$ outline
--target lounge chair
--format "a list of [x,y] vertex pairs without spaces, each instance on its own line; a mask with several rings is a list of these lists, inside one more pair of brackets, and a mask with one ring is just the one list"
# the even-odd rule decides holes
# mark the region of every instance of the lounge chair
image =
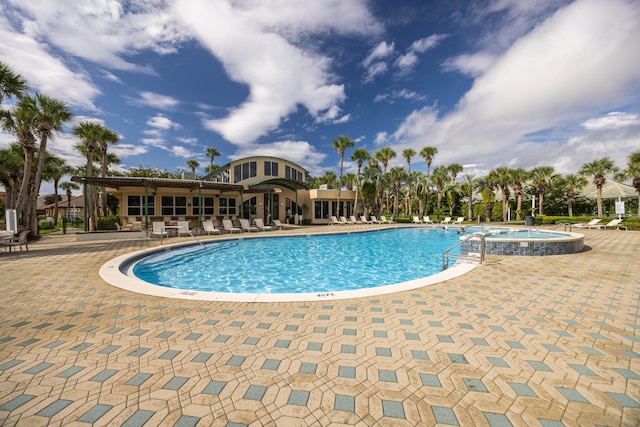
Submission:
[[423,216],[423,222],[426,224],[434,224],[434,223],[430,218],[429,216]]
[[[281,230],[285,229],[289,229],[292,228],[287,225],[288,224],[283,224],[277,219],[273,219],[272,222],[277,228]],[[334,218],[336,217],[331,217]],[[336,220],[337,222],[337,219]]]
[[446,217],[439,223],[442,224],[451,224],[452,220],[452,218],[450,217]]
[[375,216],[371,215],[370,217],[370,221],[374,224],[379,224],[381,223]]
[[186,235],[190,235],[191,233],[189,227],[189,222],[185,220],[186,221],[177,221],[177,228],[178,226],[177,232],[178,236]]
[[263,221],[261,218],[257,218],[254,220],[256,227],[257,227],[259,231],[270,231],[274,229],[270,226],[265,226]]
[[365,224],[373,224],[373,222],[366,219],[366,216],[362,215],[360,217],[362,223]]
[[258,232],[258,228],[250,225],[249,221],[246,219],[240,219],[241,229],[244,231],[251,232],[253,231]]
[[463,217],[458,217],[454,222],[454,224],[462,224],[465,218]]
[[350,218],[350,222],[354,224],[360,224],[361,222],[361,221],[357,219],[354,215],[351,215]]
[[392,220],[387,220],[385,215],[381,215],[380,217],[380,221],[383,223],[389,224],[393,224],[395,222]]
[[232,222],[228,219],[223,219],[223,226],[224,230],[230,233],[234,233],[237,232],[239,233],[243,231],[239,228],[234,227]]
[[215,234],[220,234],[220,230],[215,228],[212,222],[210,221],[204,221],[203,224],[203,229],[208,235]]
[[619,231],[622,227],[622,229],[627,230],[627,226],[621,225],[622,219],[615,219],[610,221],[610,222],[606,224],[596,225],[596,227],[599,231],[601,229],[614,228]]
[[329,224],[336,225],[343,225],[344,223],[339,220],[338,220],[336,216],[331,216],[331,223]]
[[152,230],[151,235],[152,237],[157,236],[164,237],[168,237],[168,233],[165,228],[165,223],[160,221],[154,221],[152,224]]
[[573,227],[578,228],[586,228],[590,229],[593,228],[598,228],[598,223],[603,220],[599,218],[595,218],[593,219],[587,223],[578,223],[573,225]]
[[13,247],[19,247],[21,252],[24,245],[28,253],[28,244],[27,237],[31,230],[23,230],[18,237],[11,237],[0,240],[0,246],[4,246],[9,248],[9,252],[11,252]]
[[422,222],[418,216],[413,216],[412,223],[421,224]]
[[344,216],[341,216],[340,219],[339,218],[341,224],[346,225],[351,224],[351,221],[347,220]]

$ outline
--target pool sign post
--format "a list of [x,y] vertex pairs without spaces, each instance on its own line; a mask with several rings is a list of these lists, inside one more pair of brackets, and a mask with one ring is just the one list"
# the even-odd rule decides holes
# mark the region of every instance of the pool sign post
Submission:
[[625,204],[619,197],[617,202],[615,202],[615,212],[618,216],[618,219],[622,219],[622,215],[624,215],[625,211]]

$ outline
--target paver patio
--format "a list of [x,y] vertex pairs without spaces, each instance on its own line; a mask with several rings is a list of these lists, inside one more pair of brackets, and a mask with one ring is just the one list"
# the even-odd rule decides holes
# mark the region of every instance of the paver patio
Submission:
[[[114,256],[159,245],[158,239],[77,242],[74,235],[50,235],[29,246],[29,252],[0,253],[0,424],[7,426],[75,425],[173,426],[307,425],[408,426],[454,425],[469,426],[640,426],[640,232],[584,230],[586,250],[578,254],[543,257],[491,257],[489,263],[461,277],[417,290],[359,299],[286,303],[232,303],[169,299],[131,293],[106,284],[98,275],[99,266]],[[300,232],[326,231],[328,227],[309,227]],[[190,238],[171,238],[172,243]]]

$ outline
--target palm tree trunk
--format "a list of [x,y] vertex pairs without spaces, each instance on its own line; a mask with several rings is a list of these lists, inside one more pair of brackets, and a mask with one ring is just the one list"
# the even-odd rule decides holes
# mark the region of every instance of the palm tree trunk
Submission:
[[597,204],[598,216],[601,217],[603,216],[602,194],[602,186],[597,186]]

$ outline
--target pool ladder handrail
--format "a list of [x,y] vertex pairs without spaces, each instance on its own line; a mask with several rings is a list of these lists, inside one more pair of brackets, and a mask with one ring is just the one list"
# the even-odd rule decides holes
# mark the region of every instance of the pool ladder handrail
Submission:
[[[193,234],[191,230],[186,230],[187,233],[202,247],[205,251],[208,250],[206,246]],[[160,243],[162,246],[163,242],[163,238],[161,233],[160,235]]]
[[[443,251],[442,260],[442,269],[443,271],[447,269],[449,265],[449,258],[454,258],[459,260],[463,260],[476,261],[481,265],[485,264],[484,263],[486,251],[486,239],[484,234],[480,233],[475,233],[461,237],[460,241],[448,248]],[[473,238],[480,238],[480,251],[478,255],[464,254],[460,254],[450,253],[450,251],[460,246],[465,242]]]

